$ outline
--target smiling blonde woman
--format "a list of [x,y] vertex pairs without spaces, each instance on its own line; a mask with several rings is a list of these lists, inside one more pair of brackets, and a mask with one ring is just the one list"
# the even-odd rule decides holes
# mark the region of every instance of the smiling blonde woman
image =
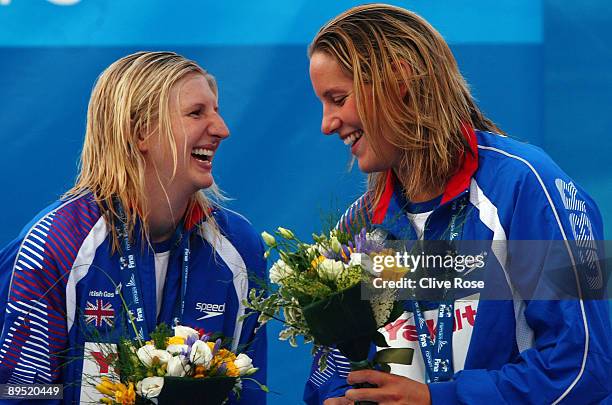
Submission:
[[[264,383],[266,370],[266,347],[265,328],[257,329],[256,317],[240,320],[245,311],[242,302],[254,279],[265,275],[262,242],[245,218],[222,207],[203,194],[202,189],[216,192],[212,171],[222,141],[229,136],[229,130],[219,112],[217,86],[214,78],[194,62],[172,52],[139,52],[117,60],[100,75],[91,95],[80,172],[75,186],[56,203],[42,211],[0,255],[2,322],[0,365],[0,383],[39,384],[60,383],[64,385],[64,403],[99,401],[90,377],[110,371],[94,361],[96,342],[116,342],[120,337],[147,338],[158,323],[182,324],[212,332],[218,331],[233,339],[233,349],[249,344],[249,355],[260,370],[255,379]],[[240,403],[265,403],[264,393],[257,389],[245,389]]]

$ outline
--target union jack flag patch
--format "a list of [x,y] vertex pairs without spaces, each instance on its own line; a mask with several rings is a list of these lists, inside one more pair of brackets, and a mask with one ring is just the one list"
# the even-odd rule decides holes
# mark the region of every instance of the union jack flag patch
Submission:
[[84,312],[85,321],[88,325],[93,323],[96,327],[100,327],[105,324],[108,326],[113,326],[115,312],[110,303],[106,303],[101,299],[96,299],[93,304],[87,300],[86,305]]

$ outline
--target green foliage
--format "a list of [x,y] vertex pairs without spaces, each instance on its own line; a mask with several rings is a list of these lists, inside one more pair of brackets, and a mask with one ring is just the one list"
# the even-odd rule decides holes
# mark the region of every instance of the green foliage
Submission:
[[172,330],[169,326],[164,323],[160,323],[162,324],[157,325],[153,332],[150,333],[151,340],[153,340],[155,348],[162,350],[166,348],[166,343],[168,339],[174,335]]
[[140,361],[136,353],[137,349],[134,341],[123,338],[122,337],[117,345],[117,357],[116,357],[113,365],[115,369],[119,374],[123,382],[126,382],[130,381],[134,383],[141,380],[146,377],[147,369]]

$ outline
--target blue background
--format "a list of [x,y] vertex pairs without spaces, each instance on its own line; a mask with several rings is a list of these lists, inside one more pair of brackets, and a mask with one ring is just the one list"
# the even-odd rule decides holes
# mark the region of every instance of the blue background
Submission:
[[[255,2],[178,0],[173,2],[90,0],[66,1],[74,5],[60,6],[61,0],[0,0],[0,191],[0,245],[5,245],[38,210],[52,202],[73,183],[84,132],[87,101],[97,75],[115,59],[138,50],[173,50],[195,60],[217,77],[220,87],[220,109],[233,134],[221,146],[214,171],[217,182],[233,200],[226,205],[246,215],[258,230],[271,230],[280,225],[294,229],[303,239],[322,226],[322,218],[346,205],[363,192],[364,179],[357,169],[348,172],[349,151],[337,138],[323,137],[320,132],[321,107],[310,89],[306,45],[324,22],[359,1],[268,0]],[[607,0],[585,0],[578,2],[543,0],[487,0],[393,1],[427,18],[446,37],[482,109],[513,137],[544,147],[560,166],[596,199],[604,217],[607,239],[612,231],[612,120],[609,115],[612,104],[612,6]],[[294,349],[275,338],[279,325],[271,323],[269,387],[277,393],[269,395],[269,404],[298,404],[309,367],[309,347]]]

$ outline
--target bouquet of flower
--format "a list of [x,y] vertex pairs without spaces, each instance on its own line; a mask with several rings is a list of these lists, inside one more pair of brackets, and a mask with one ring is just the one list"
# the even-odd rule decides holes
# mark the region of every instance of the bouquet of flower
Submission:
[[[386,268],[381,275],[373,270],[373,261],[377,255],[394,254],[383,246],[383,239],[363,229],[354,236],[336,229],[325,235],[313,235],[314,243],[308,244],[298,240],[292,231],[279,227],[274,236],[266,232],[261,234],[268,247],[267,256],[272,249],[278,252],[279,257],[270,270],[270,281],[279,288],[267,296],[252,289],[244,305],[259,312],[259,321],[263,323],[273,318],[283,321],[286,327],[279,334],[280,340],[288,340],[292,346],[297,346],[297,336],[303,336],[305,343],[314,342],[314,351],[323,350],[319,366],[321,370],[325,369],[330,347],[335,346],[350,360],[353,369],[365,368],[373,366],[367,360],[370,343],[374,341],[380,347],[388,346],[378,329],[401,314],[403,307],[395,299],[395,291],[388,289],[373,292],[369,300],[362,300],[362,288],[368,288],[373,277],[400,277],[409,269],[405,268]],[[396,360],[405,364],[410,364],[413,352],[407,348],[406,358]],[[285,319],[281,320],[281,311]]]
[[[203,331],[184,326],[176,326],[172,329],[164,324],[160,324],[151,335],[151,340],[147,342],[123,339],[117,345],[117,355],[111,356],[114,369],[119,375],[115,380],[104,376],[96,388],[103,395],[102,402],[109,404],[125,404],[146,403],[154,399],[156,403],[175,403],[179,397],[181,403],[222,404],[233,390],[239,395],[240,381],[257,371],[249,357],[243,353],[237,355],[226,348],[227,342],[222,337],[204,333]],[[265,386],[260,387],[266,391]]]

